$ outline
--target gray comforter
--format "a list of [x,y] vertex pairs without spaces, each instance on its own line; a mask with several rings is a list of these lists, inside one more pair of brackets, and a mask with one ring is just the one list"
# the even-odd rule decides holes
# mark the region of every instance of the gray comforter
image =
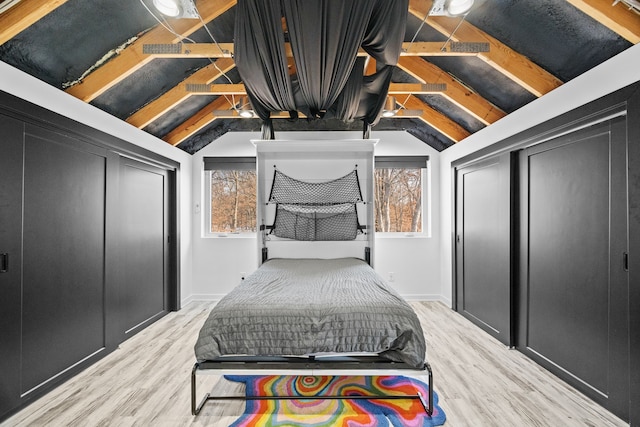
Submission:
[[403,362],[420,369],[425,361],[425,344],[423,332],[415,312],[371,267],[361,260],[353,258],[327,259],[273,259],[264,264],[227,295],[214,307],[200,332],[195,348],[197,361],[211,360],[223,355],[249,355],[262,356],[303,355],[337,352],[341,353],[358,352],[377,353],[393,361]]

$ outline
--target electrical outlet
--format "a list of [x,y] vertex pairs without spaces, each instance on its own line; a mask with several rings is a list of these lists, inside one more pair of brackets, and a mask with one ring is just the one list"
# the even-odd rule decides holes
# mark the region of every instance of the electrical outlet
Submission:
[[389,277],[388,281],[390,282],[394,282],[395,278],[395,273],[393,272],[389,272],[388,275],[388,279]]

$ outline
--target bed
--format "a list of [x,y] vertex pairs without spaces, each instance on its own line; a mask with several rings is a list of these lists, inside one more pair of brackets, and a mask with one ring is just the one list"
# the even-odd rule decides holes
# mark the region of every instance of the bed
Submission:
[[[250,399],[245,396],[213,396],[208,394],[196,405],[196,374],[206,372],[244,374],[251,373],[291,375],[392,375],[416,372],[429,375],[430,392],[428,397],[417,395],[389,397],[420,399],[426,411],[431,415],[433,404],[431,367],[425,361],[425,342],[423,332],[415,311],[364,261],[356,258],[332,259],[271,259],[264,263],[226,296],[213,308],[200,331],[195,347],[196,362],[192,370],[192,414],[197,415],[208,400],[225,399]],[[323,396],[322,398],[347,398],[344,396]],[[291,399],[296,397],[280,396],[275,399]]]

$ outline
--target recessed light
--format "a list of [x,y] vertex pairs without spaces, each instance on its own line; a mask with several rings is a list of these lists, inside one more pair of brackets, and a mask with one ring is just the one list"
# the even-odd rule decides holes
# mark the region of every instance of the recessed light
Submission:
[[156,9],[161,13],[167,16],[172,17],[176,17],[180,15],[182,11],[182,9],[177,1],[171,0],[153,0],[153,4]]
[[459,16],[467,14],[470,10],[474,3],[474,0],[447,0],[445,7],[446,13],[451,16]]

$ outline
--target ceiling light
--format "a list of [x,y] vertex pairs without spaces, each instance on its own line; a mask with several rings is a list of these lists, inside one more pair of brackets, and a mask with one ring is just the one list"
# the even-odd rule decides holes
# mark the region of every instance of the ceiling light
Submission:
[[153,0],[153,4],[156,9],[161,13],[167,16],[171,17],[175,17],[179,16],[182,11],[181,7],[176,1],[172,0]]
[[433,0],[431,8],[427,16],[448,16],[452,17],[459,16],[463,16],[467,14],[470,10],[474,3],[474,0]]
[[470,10],[474,3],[474,0],[446,0],[445,5],[445,9],[446,13],[450,16],[459,16],[466,15]]
[[396,107],[396,101],[395,97],[391,96],[387,96],[387,98],[383,107],[382,117],[386,117],[386,118],[395,116],[396,115],[398,111]]
[[238,98],[237,110],[239,115],[244,118],[252,118],[254,117],[254,113],[249,102],[248,98],[244,96]]
[[173,18],[199,18],[199,14],[193,0],[153,0],[154,7],[162,14]]

